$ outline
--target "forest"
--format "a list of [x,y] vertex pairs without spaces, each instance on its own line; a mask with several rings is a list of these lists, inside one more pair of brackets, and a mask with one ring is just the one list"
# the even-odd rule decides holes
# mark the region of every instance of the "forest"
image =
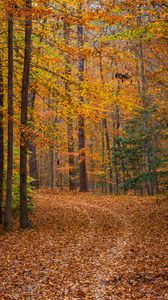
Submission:
[[28,300],[61,300],[76,299],[115,300],[144,299],[148,300],[167,299],[166,286],[168,279],[166,250],[168,246],[166,235],[168,231],[167,223],[168,219],[168,86],[167,78],[168,72],[168,1],[158,0],[0,0],[0,207],[0,283],[0,299],[5,300],[23,299]]

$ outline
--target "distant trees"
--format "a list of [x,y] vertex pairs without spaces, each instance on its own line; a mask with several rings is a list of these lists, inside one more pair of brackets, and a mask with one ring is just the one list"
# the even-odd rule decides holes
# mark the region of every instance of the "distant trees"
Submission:
[[[150,74],[157,72],[158,59],[151,51],[151,35],[153,35],[153,41],[159,43],[159,34],[164,31],[158,29],[158,37],[153,30],[155,25],[164,27],[164,21],[159,8],[155,12],[152,5],[143,5],[139,4],[114,2],[100,3],[95,4],[91,1],[86,4],[82,2],[76,4],[74,14],[72,14],[71,5],[60,4],[63,14],[55,40],[60,51],[59,56],[58,68],[62,66],[65,70],[65,78],[59,78],[65,88],[65,94],[61,96],[62,90],[57,91],[58,105],[58,113],[65,114],[68,121],[68,154],[65,155],[61,153],[66,143],[57,148],[61,155],[60,164],[56,166],[56,176],[62,178],[61,187],[65,185],[71,187],[71,181],[68,185],[68,172],[71,179],[70,171],[75,163],[74,156],[78,146],[80,158],[79,169],[76,167],[75,181],[79,180],[79,191],[91,189],[118,194],[134,190],[135,193],[152,194],[159,190],[159,173],[158,170],[165,158],[160,160],[159,139],[156,134],[152,138],[152,130],[158,132],[156,108],[158,102],[155,92],[151,87],[154,80]],[[70,101],[70,111],[66,108],[63,113],[62,108],[65,104],[64,96]],[[63,137],[64,127],[64,116],[58,134]],[[96,136],[90,136],[90,127],[95,127]],[[60,45],[60,39],[63,31],[64,47]],[[157,14],[163,23],[158,25]],[[55,18],[60,18],[54,7]],[[151,55],[153,66],[149,65]],[[73,118],[73,136],[72,133],[72,116]],[[136,22],[142,18],[141,24]],[[64,57],[64,66],[62,62],[62,57]],[[94,187],[91,182],[95,182]],[[70,144],[74,146],[69,148]]]

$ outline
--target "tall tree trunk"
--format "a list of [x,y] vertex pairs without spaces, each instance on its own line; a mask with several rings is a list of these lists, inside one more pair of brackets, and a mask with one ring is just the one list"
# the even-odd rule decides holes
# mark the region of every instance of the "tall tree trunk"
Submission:
[[[87,178],[86,169],[85,150],[85,141],[84,116],[79,114],[78,119],[78,139],[79,159],[79,187],[81,192],[86,192],[88,188],[87,187]],[[77,28],[78,48],[78,74],[78,80],[81,85],[84,80],[84,59],[82,54],[81,51],[83,47],[83,35],[84,31],[82,25],[78,25]],[[84,102],[84,98],[81,94],[81,86],[80,88],[80,95],[79,100],[81,104]],[[79,14],[80,13],[81,15],[82,11],[82,4],[80,4]]]
[[[65,91],[66,99],[68,102],[68,109],[67,124],[67,128],[68,148],[68,153],[69,173],[69,189],[71,190],[75,190],[76,186],[75,181],[75,168],[74,151],[74,147],[73,128],[73,119],[71,107],[71,102],[70,85],[68,81],[70,77],[71,73],[71,63],[68,52],[66,55],[65,53],[65,76],[66,74]],[[69,24],[65,21],[64,22],[64,38],[66,46],[68,46],[70,42],[70,28]]]
[[[29,174],[32,180],[29,184],[33,187],[31,188],[38,189],[39,187],[38,169],[37,161],[36,148],[34,141],[34,138],[32,133],[31,138],[28,142],[29,158]],[[34,89],[29,95],[29,102],[28,104],[30,108],[30,116],[29,120],[31,129],[33,130],[34,128],[34,123],[35,121],[33,115],[35,100],[35,96],[36,94]]]
[[147,109],[146,96],[146,87],[145,76],[144,59],[143,48],[141,43],[140,45],[140,57],[141,71],[142,89],[142,100],[144,108],[143,119],[143,127],[145,138],[144,147],[146,158],[146,163],[147,171],[149,175],[148,180],[148,191],[149,195],[153,195],[153,182],[151,168],[151,162],[150,151],[150,147],[148,139],[148,115],[146,111],[145,110]]
[[111,151],[110,146],[110,142],[108,130],[107,124],[107,120],[105,117],[103,120],[103,126],[105,131],[106,143],[107,154],[108,160],[108,164],[109,180],[109,193],[112,193],[113,192],[112,183],[113,178],[112,165]]
[[[139,97],[140,99],[142,95],[141,90],[141,82],[140,73],[141,69],[140,71],[139,60],[139,54],[136,48],[135,52],[136,60],[137,58],[136,64],[136,68],[137,84],[137,89]],[[140,158],[141,161],[142,159],[142,163],[140,163],[140,160],[138,166],[139,176],[143,171],[144,173],[144,163],[143,163],[145,159],[144,160],[144,155],[143,150]],[[139,187],[140,193],[142,196],[145,194],[145,182],[141,182],[143,183],[140,183]]]
[[[108,129],[107,123],[107,119],[106,116],[105,116],[102,121],[102,125],[104,129],[105,133],[106,143],[107,155],[108,161],[108,165],[109,181],[109,193],[112,193],[113,191],[112,183],[113,179],[112,162],[111,152],[110,141]],[[102,86],[103,87],[105,82],[104,81],[103,71],[102,56],[102,48],[100,51],[100,59],[99,63],[100,69],[100,74]]]
[[25,40],[24,61],[24,65],[22,81],[21,105],[21,122],[20,145],[20,227],[23,228],[28,228],[29,226],[28,218],[27,203],[27,139],[26,135],[27,123],[27,119],[28,97],[29,77],[30,73],[31,51],[31,45],[32,23],[32,0],[26,0],[26,7],[27,11],[25,23]]
[[29,151],[29,172],[30,176],[33,180],[30,183],[31,187],[35,189],[38,189],[39,188],[39,184],[38,167],[37,162],[36,147],[33,141],[29,141],[28,147]]
[[49,185],[51,188],[55,188],[56,184],[55,185],[56,181],[55,174],[56,162],[55,158],[56,152],[55,154],[55,149],[54,140],[53,143],[49,148],[49,169],[50,175],[49,173],[50,177],[49,175],[50,178]]
[[3,189],[4,171],[4,135],[3,118],[3,114],[4,96],[4,88],[3,75],[2,62],[2,58],[0,54],[0,224],[2,224],[3,220],[2,221],[3,210],[2,212],[3,202]]
[[105,156],[105,142],[104,129],[104,125],[102,121],[101,128],[101,139],[102,143],[101,158],[102,169],[103,175],[101,177],[101,181],[102,193],[105,193],[106,195],[107,191],[106,175],[106,171]]
[[[146,158],[146,169],[148,173],[148,193],[149,195],[153,195],[153,178],[151,167],[150,145],[149,143],[148,136],[148,116],[147,109],[148,105],[147,101],[146,88],[145,68],[144,57],[144,52],[142,43],[140,40],[139,45],[139,57],[140,61],[141,77],[141,94],[142,104],[144,109],[143,116],[143,130],[145,138],[143,148]],[[139,27],[140,26],[142,25],[141,15],[139,15],[137,19],[137,23]],[[138,12],[140,9],[140,5],[138,8]]]
[[7,159],[7,169],[6,190],[6,199],[5,216],[4,227],[6,231],[9,231],[11,227],[11,217],[12,195],[12,186],[13,164],[13,16],[12,12],[10,12],[8,18],[8,138]]
[[[116,132],[120,127],[120,120],[119,107],[120,106],[116,105],[114,111],[113,129],[114,130],[113,147],[117,150],[119,150],[119,142],[118,144],[116,136]],[[119,166],[119,162],[117,157],[115,157],[114,160],[115,179],[115,192],[118,196],[119,192],[119,180],[120,182],[119,175],[119,169],[118,171]]]

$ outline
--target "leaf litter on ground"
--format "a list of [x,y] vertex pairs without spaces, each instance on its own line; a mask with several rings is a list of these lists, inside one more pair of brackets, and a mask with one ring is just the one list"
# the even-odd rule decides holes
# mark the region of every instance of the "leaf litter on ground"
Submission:
[[52,190],[42,190],[34,195],[35,208],[31,216],[34,227],[29,230],[19,230],[17,222],[14,222],[14,227],[11,233],[0,232],[0,300],[7,300],[83,300],[117,300],[142,299],[147,300],[168,299],[168,214],[167,200],[158,203],[154,197],[95,195],[91,193],[63,192]]

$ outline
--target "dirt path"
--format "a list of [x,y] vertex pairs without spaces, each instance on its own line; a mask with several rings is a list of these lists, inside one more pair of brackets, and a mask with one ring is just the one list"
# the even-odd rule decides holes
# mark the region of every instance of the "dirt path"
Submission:
[[156,203],[154,199],[135,197],[121,197],[99,196],[90,194],[68,193],[61,193],[49,191],[42,191],[35,196],[36,208],[31,217],[35,226],[32,230],[20,231],[15,227],[11,234],[0,235],[0,300],[16,299],[35,300],[69,300],[74,299],[116,300],[143,299],[147,300],[168,299],[168,263],[167,249],[168,217],[167,202]]

